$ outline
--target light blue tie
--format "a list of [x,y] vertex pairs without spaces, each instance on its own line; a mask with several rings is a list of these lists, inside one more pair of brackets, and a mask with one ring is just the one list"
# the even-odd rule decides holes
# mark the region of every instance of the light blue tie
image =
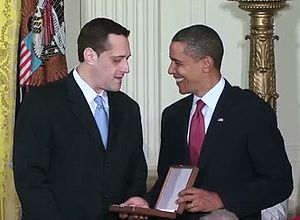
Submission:
[[108,116],[103,104],[103,99],[101,96],[97,96],[94,100],[97,104],[96,110],[95,111],[95,115],[94,115],[98,128],[99,129],[102,140],[103,143],[105,148],[107,147],[108,129]]

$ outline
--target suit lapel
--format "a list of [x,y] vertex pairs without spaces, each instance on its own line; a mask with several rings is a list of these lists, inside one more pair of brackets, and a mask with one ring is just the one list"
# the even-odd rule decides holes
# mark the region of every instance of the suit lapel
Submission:
[[180,146],[179,149],[175,149],[180,151],[179,154],[184,155],[184,159],[183,163],[185,164],[189,164],[190,163],[189,150],[187,142],[187,138],[188,128],[189,123],[190,111],[192,107],[193,95],[189,95],[189,96],[182,100],[182,101],[177,109],[179,111],[175,114],[177,115],[176,119],[176,123],[174,127],[175,127],[178,132],[175,136],[177,139],[176,143],[178,143],[177,146]]
[[107,150],[111,150],[111,148],[116,144],[112,143],[116,140],[118,140],[117,135],[118,137],[118,129],[115,128],[121,127],[120,125],[122,124],[123,118],[122,114],[118,111],[118,101],[115,92],[107,92],[109,104],[109,129],[107,146]]
[[220,97],[218,101],[208,128],[202,148],[201,155],[199,159],[199,168],[203,168],[210,159],[217,151],[218,146],[219,146],[218,142],[221,141],[221,136],[225,133],[223,124],[226,123],[226,116],[228,111],[230,111],[231,102],[229,94],[232,89],[232,87],[226,80],[225,86]]
[[98,128],[88,104],[82,92],[76,82],[73,76],[73,74],[69,74],[66,79],[67,88],[68,92],[68,96],[70,100],[71,104],[71,108],[74,113],[78,119],[83,125],[86,129],[96,141],[102,143]]

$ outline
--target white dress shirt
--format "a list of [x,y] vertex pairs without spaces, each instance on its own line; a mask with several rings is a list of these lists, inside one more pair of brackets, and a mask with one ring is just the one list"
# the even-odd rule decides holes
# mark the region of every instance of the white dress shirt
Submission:
[[98,94],[81,78],[76,69],[73,70],[73,75],[76,82],[80,88],[84,95],[93,115],[95,114],[95,109],[96,111],[97,104],[94,100],[96,96],[102,96],[103,100],[103,104],[106,112],[108,115],[109,117],[109,109],[107,92],[104,90],[102,90],[100,94]]
[[225,86],[225,80],[222,76],[221,78],[217,84],[211,89],[202,97],[199,97],[195,95],[194,94],[192,107],[191,109],[189,122],[187,138],[187,143],[189,143],[189,139],[190,125],[192,117],[196,109],[197,105],[197,102],[200,98],[205,104],[205,105],[202,109],[202,113],[204,117],[205,129],[205,133],[206,133],[208,128],[214,111],[217,103],[222,92]]

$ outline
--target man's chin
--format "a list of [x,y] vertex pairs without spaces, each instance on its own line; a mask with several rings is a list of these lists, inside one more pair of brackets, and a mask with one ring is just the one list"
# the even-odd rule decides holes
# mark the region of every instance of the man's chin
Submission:
[[190,92],[179,88],[179,93],[183,95],[190,93]]
[[108,90],[106,90],[112,92],[116,92],[120,91],[120,87],[119,89],[114,89],[116,88]]
[[120,91],[121,87],[121,83],[120,85],[116,86],[110,88],[110,91],[115,92]]

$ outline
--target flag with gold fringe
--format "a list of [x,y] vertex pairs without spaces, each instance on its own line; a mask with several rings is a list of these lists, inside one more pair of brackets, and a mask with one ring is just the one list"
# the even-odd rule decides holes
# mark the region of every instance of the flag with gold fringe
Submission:
[[62,78],[67,74],[67,70],[65,54],[65,33],[64,10],[64,0],[22,0],[20,37],[19,54],[19,82],[20,86],[39,86]]
[[0,177],[0,220],[19,220],[19,205],[14,186],[12,167],[11,164],[13,136],[15,107],[16,87],[16,80],[17,72],[16,74],[18,44],[19,38],[20,12],[21,4],[20,0],[0,0],[0,101]]

